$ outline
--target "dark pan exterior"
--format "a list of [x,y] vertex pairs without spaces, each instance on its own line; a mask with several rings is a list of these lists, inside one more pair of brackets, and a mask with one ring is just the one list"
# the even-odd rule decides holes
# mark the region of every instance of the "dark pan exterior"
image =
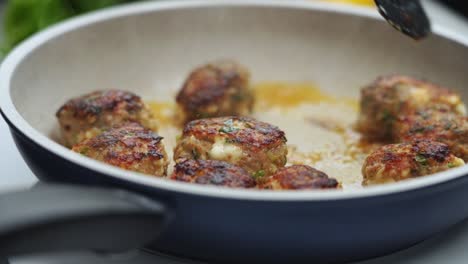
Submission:
[[427,188],[397,194],[356,199],[329,201],[253,201],[204,197],[183,193],[171,193],[156,187],[151,188],[120,180],[108,175],[103,175],[68,161],[45,150],[23,135],[9,122],[13,137],[22,155],[39,179],[56,182],[61,181],[91,185],[109,185],[137,192],[161,201],[174,208],[175,218],[169,227],[158,240],[146,248],[151,251],[159,251],[200,260],[207,260],[219,263],[339,263],[370,258],[390,253],[416,244],[464,219],[468,213],[468,177],[462,177],[455,180]]

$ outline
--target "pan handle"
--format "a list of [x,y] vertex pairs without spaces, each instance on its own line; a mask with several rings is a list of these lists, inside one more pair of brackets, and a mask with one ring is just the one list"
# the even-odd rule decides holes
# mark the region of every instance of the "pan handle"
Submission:
[[123,252],[141,247],[154,240],[166,226],[170,219],[170,212],[166,206],[161,203],[126,191],[89,187],[82,187],[69,185],[41,184],[29,190],[0,194],[0,256],[17,256],[29,254],[87,250],[111,253]]

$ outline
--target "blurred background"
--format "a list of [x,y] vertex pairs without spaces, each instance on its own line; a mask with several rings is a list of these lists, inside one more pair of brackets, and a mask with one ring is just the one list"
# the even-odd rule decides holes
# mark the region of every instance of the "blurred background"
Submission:
[[[0,49],[2,57],[6,55],[17,45],[22,41],[35,33],[44,29],[51,25],[69,18],[99,9],[132,2],[141,1],[152,1],[150,0],[0,0],[2,11],[2,33]],[[441,4],[462,16],[468,17],[468,7],[466,1],[454,0],[437,0]],[[366,6],[370,8],[374,8],[374,0],[307,0],[310,1],[320,1],[337,2],[356,5]],[[423,4],[428,0],[422,0]]]

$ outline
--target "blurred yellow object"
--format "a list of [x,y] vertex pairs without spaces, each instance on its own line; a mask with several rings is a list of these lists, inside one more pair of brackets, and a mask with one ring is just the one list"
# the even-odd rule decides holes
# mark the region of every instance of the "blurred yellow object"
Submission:
[[345,3],[352,4],[366,6],[375,6],[375,4],[374,0],[324,0],[322,1],[333,2]]

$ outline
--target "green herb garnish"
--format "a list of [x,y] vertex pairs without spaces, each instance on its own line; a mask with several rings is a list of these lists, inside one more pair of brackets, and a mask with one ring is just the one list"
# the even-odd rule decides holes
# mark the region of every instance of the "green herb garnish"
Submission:
[[82,149],[81,149],[79,153],[86,156],[89,150],[89,149],[90,148],[86,147]]
[[196,117],[201,119],[210,117],[210,114],[209,113],[201,112],[197,112],[195,115]]
[[192,149],[192,155],[194,159],[199,159],[200,155],[196,149]]
[[425,120],[429,119],[430,117],[429,113],[425,111],[422,111],[419,113],[421,117]]
[[228,120],[224,122],[224,126],[218,130],[220,131],[219,132],[227,133],[231,133],[236,131],[240,129],[234,127],[233,125],[233,121],[232,119],[228,119]]
[[421,154],[417,154],[415,157],[415,161],[424,166],[428,165],[428,161],[426,157],[425,156]]
[[445,130],[449,130],[452,126],[452,123],[448,122],[447,122],[444,127]]
[[394,120],[395,118],[392,113],[388,110],[384,109],[386,110],[383,110],[382,115],[382,120],[385,122],[390,122]]
[[231,98],[233,101],[237,101],[238,102],[243,100],[244,98],[243,94],[237,93],[239,94],[233,94],[231,97]]
[[429,125],[425,127],[423,126],[417,126],[411,129],[410,132],[411,133],[421,133],[430,131],[434,130],[434,125]]
[[222,127],[219,131],[219,132],[228,133],[234,132],[238,130],[237,128],[229,127]]
[[456,165],[452,163],[448,163],[448,168],[452,168],[456,167]]
[[254,172],[252,176],[253,178],[257,180],[258,179],[264,176],[265,176],[265,171],[263,170],[259,170],[255,172]]
[[229,144],[233,144],[238,142],[234,139],[226,138],[225,141],[225,143]]
[[410,133],[420,133],[425,131],[426,129],[426,128],[422,126],[418,126],[413,128],[410,130]]

